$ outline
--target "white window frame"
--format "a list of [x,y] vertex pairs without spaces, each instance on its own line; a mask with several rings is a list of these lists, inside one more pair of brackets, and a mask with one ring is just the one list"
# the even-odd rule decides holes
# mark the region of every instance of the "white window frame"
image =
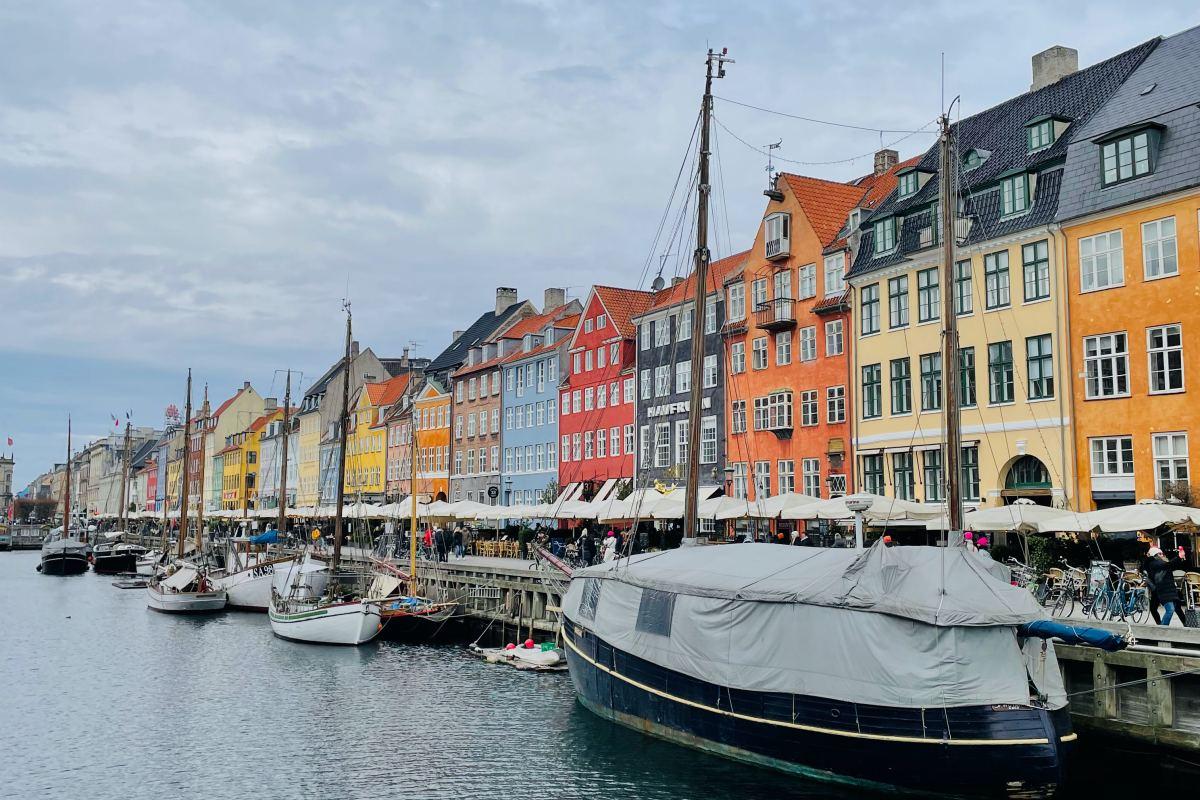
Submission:
[[[1089,454],[1092,477],[1134,477],[1134,462],[1132,440],[1132,436],[1089,437]],[[1115,466],[1110,466],[1110,456],[1115,456]]]
[[799,361],[804,362],[815,361],[817,357],[816,332],[816,326],[807,326],[800,329],[800,335],[799,340],[800,348]]
[[790,364],[792,359],[792,342],[791,331],[781,331],[775,334],[775,365],[782,366]]
[[[1119,229],[1079,238],[1080,292],[1086,293],[1124,286],[1123,241],[1123,231]],[[1097,261],[1103,259],[1105,282],[1098,281]],[[1097,248],[1102,245],[1105,249],[1101,250]]]
[[[1178,231],[1174,215],[1141,223],[1141,232],[1143,259],[1144,280],[1156,280],[1179,275],[1177,236]],[[1168,247],[1169,255],[1170,269],[1165,268],[1168,261]],[[1170,233],[1163,232],[1169,223]],[[1152,272],[1152,264],[1157,265]]]
[[[1171,394],[1185,391],[1185,367],[1183,347],[1182,325],[1177,322],[1163,325],[1148,327],[1147,332],[1148,386],[1149,394]],[[1160,372],[1167,379],[1164,388],[1155,388],[1155,380]],[[1179,344],[1173,345],[1166,343],[1173,328]],[[1170,386],[1170,377],[1174,372],[1178,372],[1178,386]],[[1177,354],[1178,362],[1177,370],[1169,364],[1172,354]],[[1162,337],[1160,344],[1155,344],[1156,333]]]
[[[816,264],[807,264],[799,267],[797,271],[797,298],[801,300],[815,297],[817,292],[816,268]],[[777,290],[776,297],[790,297],[790,294],[780,295]],[[786,271],[779,274],[781,275],[786,274]]]
[[826,357],[842,355],[844,352],[844,321],[841,319],[827,321],[825,324],[825,349]]
[[[1085,398],[1089,400],[1114,398],[1130,396],[1129,352],[1127,332],[1121,331],[1084,337],[1083,350],[1085,370]],[[1107,365],[1113,388],[1112,392],[1101,392],[1105,376],[1102,370]],[[1124,381],[1124,389],[1120,390],[1120,381]],[[1094,349],[1094,354],[1089,354],[1089,349]],[[1119,341],[1121,349],[1116,349]]]
[[[1190,482],[1190,458],[1188,448],[1188,433],[1180,431],[1153,434],[1152,439],[1152,454],[1154,461],[1154,483],[1157,493],[1164,493],[1167,483]],[[1182,452],[1178,449],[1182,442]]]
[[828,297],[840,294],[845,291],[845,280],[844,273],[845,259],[842,251],[834,254],[825,256],[823,264],[824,270],[824,295]]

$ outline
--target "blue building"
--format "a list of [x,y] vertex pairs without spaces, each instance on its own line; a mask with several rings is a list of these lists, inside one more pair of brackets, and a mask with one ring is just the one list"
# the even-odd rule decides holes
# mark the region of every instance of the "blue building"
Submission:
[[579,303],[573,301],[547,314],[525,327],[516,351],[503,361],[502,413],[503,417],[501,445],[503,455],[501,478],[503,505],[543,503],[546,489],[558,482],[558,384],[565,365],[566,351],[578,321]]

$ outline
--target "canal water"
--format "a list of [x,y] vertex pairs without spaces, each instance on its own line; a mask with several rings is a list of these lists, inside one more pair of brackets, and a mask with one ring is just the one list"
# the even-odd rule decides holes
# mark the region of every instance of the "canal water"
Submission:
[[[482,663],[455,646],[408,646],[383,642],[351,649],[305,646],[273,638],[265,615],[231,613],[205,618],[172,617],[146,610],[143,590],[119,590],[95,573],[62,579],[38,575],[36,551],[0,555],[0,798],[125,798],[290,799],[537,797],[729,800],[864,797],[862,792],[811,783],[674,746],[604,722],[576,704],[567,674],[531,674]],[[1133,756],[1092,750],[1075,764],[1080,778],[1067,797],[1111,796],[1122,791],[1156,795],[1195,784],[1194,779],[1154,754]]]

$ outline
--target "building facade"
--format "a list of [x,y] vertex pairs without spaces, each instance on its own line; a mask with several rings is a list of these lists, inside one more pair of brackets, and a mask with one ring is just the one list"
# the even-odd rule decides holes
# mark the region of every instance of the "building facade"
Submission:
[[579,303],[572,301],[567,316],[544,315],[527,324],[514,351],[503,360],[502,406],[503,410],[502,461],[503,489],[500,501],[506,505],[552,502],[559,494],[553,490],[558,480],[559,427],[558,423],[559,379],[565,365],[565,350],[578,322]]
[[412,489],[422,503],[449,499],[449,472],[451,441],[450,433],[451,419],[451,395],[449,390],[438,376],[427,376],[425,383],[415,398],[413,406],[413,426],[416,445],[417,461],[416,486]]
[[[1046,505],[1067,506],[1073,502],[1075,461],[1071,456],[1070,377],[1063,323],[1067,316],[1063,263],[1054,225],[1068,144],[1146,54],[1150,45],[1141,46],[955,123],[953,132],[959,166],[960,208],[953,225],[958,239],[953,287],[941,286],[941,265],[938,150],[932,147],[916,164],[898,172],[896,190],[862,222],[861,241],[850,275],[856,326],[852,373],[856,386],[854,447],[858,462],[857,489],[907,499],[935,501],[945,496],[940,304],[948,294],[958,314],[963,445],[961,485],[965,502],[998,506],[1023,497]],[[1035,86],[1040,82],[1035,58]]]
[[723,488],[726,454],[726,411],[725,348],[721,330],[724,323],[723,285],[732,272],[740,272],[748,254],[744,252],[710,263],[704,320],[697,321],[694,309],[695,275],[676,280],[672,286],[658,289],[647,311],[631,320],[638,332],[635,361],[636,386],[635,399],[638,485],[647,486],[659,483],[682,485],[687,472],[692,351],[698,340],[703,349],[701,426],[699,444],[700,486]]
[[653,292],[594,285],[588,296],[567,350],[568,357],[559,392],[559,484],[565,490],[573,484],[587,484],[583,500],[607,481],[633,479],[636,448],[635,420],[636,398],[636,331],[632,319],[648,310],[653,299]]
[[1200,327],[1200,236],[1200,167],[1195,156],[1200,147],[1200,59],[1200,29],[1195,28],[1162,40],[1104,106],[1070,142],[1057,219],[1064,234],[1065,288],[1069,301],[1068,384],[1075,424],[1072,444],[1079,511],[1124,504],[1150,498],[1179,500],[1190,506],[1200,502],[1193,487],[1190,450],[1200,435],[1200,405],[1190,400],[1200,369],[1200,348],[1194,344]]

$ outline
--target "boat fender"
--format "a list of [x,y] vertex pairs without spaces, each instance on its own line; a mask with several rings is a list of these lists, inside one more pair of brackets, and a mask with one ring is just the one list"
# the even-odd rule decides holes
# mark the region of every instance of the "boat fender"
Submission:
[[531,639],[526,639],[524,644],[525,649],[534,649],[534,641]]
[[505,646],[505,650],[515,650],[517,646],[513,643],[509,643]]

